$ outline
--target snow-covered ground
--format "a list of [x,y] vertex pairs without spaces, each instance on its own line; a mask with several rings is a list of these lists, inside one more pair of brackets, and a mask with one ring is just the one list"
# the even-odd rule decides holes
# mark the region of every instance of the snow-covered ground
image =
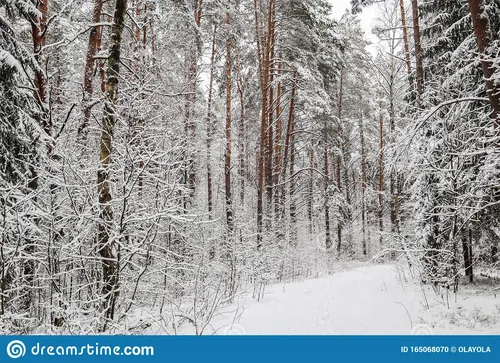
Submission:
[[[215,315],[204,329],[202,334],[261,335],[327,335],[350,334],[359,335],[462,334],[500,334],[500,279],[480,277],[474,284],[461,283],[459,294],[438,292],[428,286],[423,287],[417,278],[411,276],[407,267],[390,264],[378,265],[351,262],[339,264],[338,271],[326,276],[289,283],[272,285],[267,287],[263,298],[259,301],[253,298],[251,293],[242,294],[232,305],[222,308],[222,312]],[[165,317],[148,326],[146,334],[196,334],[195,330],[187,320],[173,332],[169,317]],[[152,318],[143,313],[135,314],[135,325],[138,319],[143,323]]]
[[[428,287],[423,294],[422,287],[415,283],[402,268],[397,268],[393,265],[371,265],[335,273],[329,276],[292,283],[274,285],[267,288],[264,298],[258,302],[249,295],[242,298],[223,314],[213,320],[204,334],[386,334],[500,334],[500,296],[495,295],[494,285],[482,284],[463,286],[455,301],[455,294],[441,296]],[[186,329],[184,334],[192,334],[192,330]]]

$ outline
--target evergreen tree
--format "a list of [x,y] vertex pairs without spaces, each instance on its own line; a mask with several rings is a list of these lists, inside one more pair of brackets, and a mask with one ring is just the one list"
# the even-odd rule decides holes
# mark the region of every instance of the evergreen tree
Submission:
[[26,326],[24,321],[18,319],[24,314],[30,314],[33,301],[32,288],[34,273],[34,265],[32,253],[34,240],[39,234],[35,217],[38,213],[34,200],[38,183],[39,139],[46,139],[37,121],[40,113],[32,91],[32,82],[33,74],[38,65],[35,61],[31,52],[24,46],[20,29],[30,19],[37,14],[37,10],[29,1],[0,1],[0,92],[2,100],[0,104],[0,212],[1,218],[0,227],[1,235],[0,250],[0,318],[7,316],[13,320],[7,325],[14,329],[15,324],[21,333]]

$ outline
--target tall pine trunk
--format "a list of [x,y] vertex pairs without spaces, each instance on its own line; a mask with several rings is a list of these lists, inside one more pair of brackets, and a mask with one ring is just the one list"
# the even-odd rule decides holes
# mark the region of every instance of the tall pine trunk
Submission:
[[[276,188],[274,197],[275,217],[278,223],[281,216],[281,211],[283,207],[283,199],[282,186],[280,185],[281,179],[281,166],[282,160],[281,161],[282,148],[282,130],[281,107],[282,90],[281,79],[282,69],[283,65],[281,59],[278,63],[278,83],[277,87],[276,110],[275,144],[274,145],[274,184]],[[278,235],[282,235],[282,231],[278,230]]]
[[185,135],[186,141],[184,153],[185,160],[183,182],[189,190],[189,197],[184,199],[184,206],[185,212],[192,205],[196,187],[196,174],[197,170],[195,154],[195,145],[197,129],[197,125],[195,119],[195,110],[197,86],[198,68],[198,60],[200,56],[200,50],[202,46],[199,32],[203,10],[203,0],[196,0],[196,3],[193,14],[193,18],[196,28],[194,36],[195,40],[188,51],[188,75],[187,79],[189,90],[186,98],[185,109]]
[[[45,68],[42,62],[42,53],[43,49],[46,44],[46,40],[48,4],[48,0],[39,1],[38,9],[41,16],[34,18],[31,24],[34,50],[34,58],[39,67],[35,71],[34,83],[35,87],[34,95],[42,110],[47,111],[47,81],[44,73],[42,69]],[[40,125],[48,135],[51,135],[52,124],[50,118],[47,118],[46,112],[44,112]]]
[[312,234],[314,230],[313,221],[313,211],[314,189],[314,178],[315,162],[314,151],[311,147],[309,150],[309,171],[308,186],[307,197],[306,195],[307,201],[307,207],[308,225],[308,229],[309,235],[313,235]]
[[[338,117],[339,129],[342,134],[342,120],[343,98],[343,93],[344,71],[344,67],[341,65],[340,76],[339,94],[338,101]],[[336,168],[337,186],[339,197],[342,192],[341,177],[341,161],[342,155],[340,154],[340,150],[343,150],[343,142],[342,137],[339,137],[339,153],[336,158]],[[342,244],[342,223],[339,212],[339,216],[337,222],[337,251],[340,255],[341,246]],[[348,189],[346,184],[346,193],[348,193]]]
[[418,0],[411,0],[412,5],[413,23],[413,32],[415,52],[416,68],[416,76],[417,90],[419,102],[424,91],[424,77],[423,64],[421,42],[421,38],[419,22],[419,17]]
[[240,106],[240,120],[238,130],[239,152],[238,159],[238,172],[240,179],[240,200],[242,207],[244,207],[245,197],[245,180],[247,176],[246,173],[246,154],[245,119],[245,107],[244,88],[242,76],[241,72],[240,59],[239,51],[236,58],[237,73],[237,84]]
[[271,88],[272,74],[271,64],[273,55],[271,54],[274,45],[275,4],[275,0],[270,0],[268,6],[267,33],[267,38],[264,45],[262,43],[261,28],[259,24],[260,21],[257,0],[254,0],[257,42],[257,46],[260,72],[262,98],[259,163],[258,174],[257,209],[257,248],[262,247],[264,212],[264,189],[266,193],[269,209],[272,204],[272,156],[273,152],[272,147],[272,141],[273,135],[270,131],[272,119],[272,113],[268,111],[274,106],[269,102],[268,92]]
[[406,20],[406,13],[404,0],[400,0],[400,8],[401,20],[403,31],[403,41],[405,57],[405,61],[407,70],[408,78],[410,93],[413,93],[414,89],[414,81],[412,75],[412,69],[410,55],[408,36],[408,32]]
[[226,262],[229,266],[228,291],[229,297],[235,293],[236,283],[234,253],[234,216],[232,195],[231,174],[231,149],[232,145],[231,136],[232,110],[232,56],[231,51],[232,49],[230,29],[231,21],[229,9],[226,12],[226,24],[227,28],[226,41],[226,119],[225,134],[226,138],[225,161],[224,173],[225,181],[226,222],[227,228],[225,255]]
[[83,85],[84,95],[84,114],[83,121],[78,130],[78,134],[81,140],[85,142],[90,119],[92,106],[93,106],[92,102],[93,90],[92,82],[94,69],[94,58],[98,49],[100,34],[102,27],[94,25],[100,22],[102,9],[103,0],[95,0],[94,5],[92,19],[93,26],[90,31],[87,49],[86,63],[85,64]]
[[[233,209],[232,200],[231,177],[231,126],[232,118],[231,120],[232,106],[232,74],[231,43],[230,36],[228,33],[226,40],[226,116],[225,135],[226,139],[225,158],[225,165],[224,169],[225,185],[226,211],[226,219],[228,234],[232,235],[234,227],[233,224]],[[226,17],[226,25],[230,27],[230,14],[227,10]]]
[[366,169],[366,150],[364,128],[364,124],[363,115],[362,113],[359,122],[360,133],[361,159],[361,206],[362,228],[362,245],[363,255],[367,255],[366,229],[366,204],[365,197],[367,184]]
[[209,220],[212,220],[213,202],[212,173],[212,159],[211,155],[213,132],[213,110],[212,112],[213,104],[213,86],[215,66],[216,38],[217,28],[214,24],[211,52],[210,70],[209,85],[207,105],[207,120],[206,129],[207,137],[206,141],[207,159],[207,204]]
[[273,191],[274,178],[273,175],[273,164],[274,142],[274,95],[274,66],[275,62],[274,58],[275,42],[275,0],[270,0],[268,14],[268,34],[266,56],[266,63],[268,79],[267,86],[269,95],[267,108],[266,112],[268,113],[267,120],[267,127],[266,131],[267,135],[265,171],[266,196],[269,231],[271,228],[272,221]]
[[[332,244],[330,226],[329,198],[328,193],[330,179],[329,176],[329,164],[328,150],[326,140],[324,142],[324,171],[323,169],[324,175],[324,210],[325,216],[324,214],[325,220],[325,246],[327,251],[330,251],[332,248]],[[326,129],[325,131],[325,139],[326,137]]]
[[[39,16],[34,16],[31,22],[34,58],[37,64],[34,76],[34,97],[40,107],[41,111],[38,116],[38,124],[49,137],[52,133],[52,121],[50,117],[49,108],[47,104],[47,81],[45,73],[43,72],[42,53],[46,40],[48,5],[48,0],[43,0],[38,3]],[[20,306],[20,312],[29,315],[35,297],[33,292],[35,272],[35,262],[33,258],[36,250],[36,240],[27,237],[24,241],[23,252],[26,257],[22,263],[22,281],[23,289],[20,293],[23,297]],[[29,166],[30,172],[30,180],[27,187],[33,192],[39,187],[38,178],[38,172],[36,166],[33,164]],[[52,155],[53,146],[50,142],[47,146],[47,155]],[[34,218],[34,225],[39,225],[39,218]],[[36,199],[36,195],[32,198]]]
[[[286,163],[288,151],[290,149],[290,165],[289,169],[290,183],[289,191],[290,205],[289,209],[290,221],[290,242],[292,246],[297,246],[298,242],[297,229],[297,219],[295,195],[296,191],[295,164],[295,104],[297,84],[298,80],[297,73],[297,72],[294,73],[289,110],[289,114],[285,146],[284,159]],[[286,172],[286,164],[284,168]]]
[[500,128],[500,82],[494,82],[493,76],[498,70],[493,62],[493,54],[487,54],[491,39],[495,35],[489,34],[489,22],[488,17],[484,13],[485,9],[482,0],[468,0],[476,41],[481,59],[481,65],[485,81],[487,93],[492,113],[491,116],[495,121],[496,128]]

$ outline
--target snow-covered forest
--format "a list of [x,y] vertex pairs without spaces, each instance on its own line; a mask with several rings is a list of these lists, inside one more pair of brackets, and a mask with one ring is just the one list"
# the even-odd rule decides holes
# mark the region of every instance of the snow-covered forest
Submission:
[[[277,315],[265,310],[266,298],[289,284],[305,283],[286,301],[295,303],[289,312],[300,316],[300,304],[326,310],[347,288],[340,315],[352,329],[348,309],[366,309],[365,317],[394,311],[407,320],[409,301],[423,300],[423,309],[430,309],[437,298],[446,312],[462,291],[484,294],[498,290],[500,225],[500,2],[496,0],[352,0],[352,10],[335,20],[336,0],[0,0],[0,333],[96,334],[107,333],[211,334],[217,320],[238,324],[247,304],[263,306],[247,324],[260,317],[271,329],[255,327],[250,333],[284,332],[271,326]],[[398,266],[398,282],[418,289],[402,307],[388,306],[377,294],[397,287],[396,279],[379,291],[373,274],[390,275],[386,266]],[[357,15],[368,5],[378,8],[372,31],[378,40],[371,53]],[[329,280],[336,272],[367,264],[385,264],[359,272]],[[298,326],[292,333],[339,333],[336,328],[306,330]],[[475,323],[498,323],[485,312],[475,312]],[[373,292],[374,300],[359,304],[359,291]],[[377,333],[361,325],[348,333]],[[499,301],[489,300],[492,309],[500,310]],[[323,285],[310,279],[328,278]],[[325,312],[303,316],[321,318]]]

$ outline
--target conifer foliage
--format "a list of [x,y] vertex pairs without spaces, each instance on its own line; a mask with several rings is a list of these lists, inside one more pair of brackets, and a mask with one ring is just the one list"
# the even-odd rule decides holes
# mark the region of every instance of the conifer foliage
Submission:
[[[437,288],[458,289],[464,275],[472,282],[476,269],[498,268],[500,201],[500,56],[500,8],[496,0],[415,0],[353,1],[353,11],[334,19],[335,2],[323,0],[129,0],[65,2],[61,0],[0,0],[0,333],[136,333],[152,328],[171,334],[191,325],[197,334],[210,332],[210,323],[222,308],[236,301],[239,294],[250,289],[259,301],[270,284],[330,272],[340,260],[373,260],[405,258],[421,273],[421,280]],[[368,44],[356,14],[364,6],[378,6],[380,16],[374,28],[379,44]]]

